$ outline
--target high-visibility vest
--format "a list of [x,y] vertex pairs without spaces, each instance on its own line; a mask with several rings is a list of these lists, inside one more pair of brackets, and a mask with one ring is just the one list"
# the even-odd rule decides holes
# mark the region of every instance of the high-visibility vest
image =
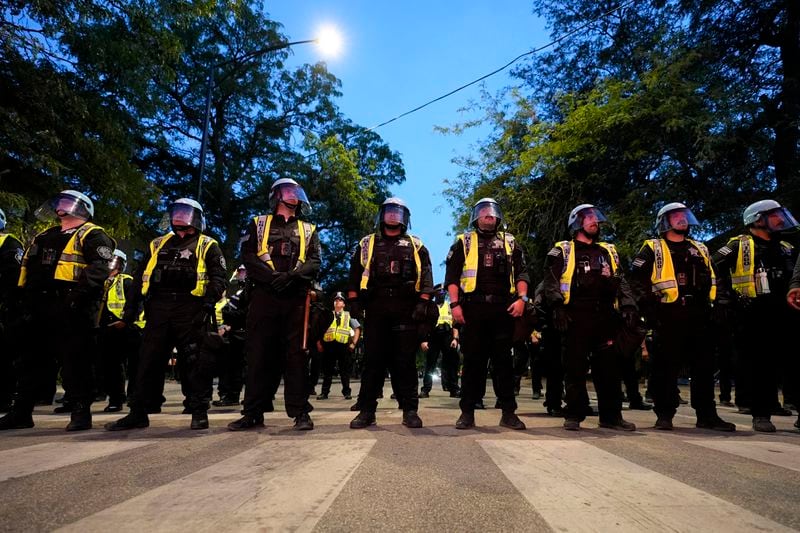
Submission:
[[[564,265],[560,281],[560,291],[563,297],[564,304],[569,304],[572,279],[575,268],[574,240],[570,241],[563,241],[557,242],[555,246],[562,250],[564,261]],[[620,266],[620,260],[616,249],[613,244],[602,242],[596,243],[604,248],[609,254],[611,258],[612,275],[616,273]]]
[[[373,233],[362,238],[360,242],[361,254],[360,261],[363,268],[360,286],[360,290],[366,290],[369,282],[371,262],[373,257],[374,245],[376,234]],[[422,274],[421,270],[422,268],[419,250],[422,246],[422,242],[418,237],[408,234],[406,236],[411,239],[414,259],[416,267],[416,277],[415,288],[416,292],[420,292]]]
[[[195,296],[204,296],[208,282],[208,276],[205,258],[209,248],[218,241],[206,235],[200,234],[196,245],[195,254],[197,258],[197,264],[196,268],[197,280],[195,288],[190,293]],[[157,257],[159,252],[168,241],[175,235],[172,231],[151,241],[150,246],[150,258],[142,276],[142,295],[146,295],[149,290],[151,275],[157,264]]]
[[18,238],[15,236],[11,234],[7,233],[0,233],[0,248],[2,247],[6,240],[9,237],[20,242]]
[[[122,319],[126,300],[124,289],[124,284],[125,280],[133,279],[131,275],[121,273],[116,275],[107,288],[106,293],[106,306],[110,313],[119,319]],[[139,318],[135,323],[139,328],[144,328],[145,324],[144,315],[142,311]]]
[[[461,290],[465,293],[475,292],[476,286],[479,257],[478,259],[478,235],[476,231],[472,231],[459,235],[458,239],[462,244],[464,251],[465,260],[460,279],[460,284]],[[516,288],[512,256],[515,244],[513,236],[504,232],[502,234],[505,251],[509,262],[511,266],[510,271],[510,277],[509,281],[511,294],[516,294]]]
[[[679,290],[673,263],[666,241],[662,239],[647,239],[644,245],[650,247],[655,256],[651,278],[652,292],[659,295],[662,303],[673,303],[679,298]],[[711,276],[711,286],[709,292],[709,298],[712,302],[716,296],[716,277],[712,267],[709,253],[707,247],[702,243],[687,238],[687,241],[699,251]]]
[[[62,251],[58,261],[54,275],[55,280],[74,282],[78,282],[83,271],[86,268],[87,264],[83,255],[83,243],[86,236],[92,231],[98,230],[102,231],[101,227],[90,222],[86,222],[77,229],[73,234]],[[30,248],[29,246],[23,257],[18,286],[24,287],[27,280],[27,271],[26,267]],[[44,233],[37,234],[37,238]]]
[[[257,237],[259,245],[257,253],[258,258],[265,263],[274,271],[275,267],[270,255],[268,242],[269,238],[269,232],[273,215],[262,215],[253,218],[256,225],[257,233]],[[300,248],[297,262],[294,269],[298,268],[305,262],[307,250],[310,244],[313,233],[316,229],[315,225],[297,219],[298,230],[299,234]]]
[[[739,240],[739,247],[735,269],[731,275],[732,287],[741,295],[750,298],[755,298],[757,295],[755,280],[755,263],[754,259],[755,251],[755,242],[753,236],[744,234],[730,239],[728,243],[729,247],[735,241]],[[791,253],[793,247],[789,242],[781,241],[780,244],[786,253]]]
[[215,305],[215,316],[218,325],[222,325],[224,320],[223,317],[223,308],[228,304],[229,300],[224,294],[220,299]]
[[334,313],[334,318],[331,324],[326,331],[323,337],[323,341],[327,342],[331,342],[335,341],[344,344],[348,344],[354,332],[350,327],[350,313],[344,310],[341,315],[339,324],[337,324],[337,320]]
[[444,302],[438,306],[439,315],[438,317],[436,327],[443,326],[443,325],[452,326],[452,315],[451,310],[448,303]]

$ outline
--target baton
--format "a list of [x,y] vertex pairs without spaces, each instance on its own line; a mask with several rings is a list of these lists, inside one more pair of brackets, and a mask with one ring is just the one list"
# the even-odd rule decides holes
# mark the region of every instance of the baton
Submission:
[[311,290],[307,291],[305,300],[304,313],[303,337],[302,348],[304,352],[308,353],[307,343],[308,339],[309,316],[310,314]]

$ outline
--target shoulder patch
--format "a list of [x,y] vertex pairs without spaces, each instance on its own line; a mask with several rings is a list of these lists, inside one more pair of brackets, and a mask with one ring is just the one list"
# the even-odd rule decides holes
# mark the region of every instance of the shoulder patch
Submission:
[[220,255],[219,260],[220,266],[224,269],[226,270],[227,268],[226,260],[225,260],[224,256]]
[[22,249],[21,248],[17,250],[15,254],[15,261],[19,264],[23,263],[22,262],[23,257],[24,253]]
[[113,251],[110,247],[104,246],[98,246],[97,251],[98,255],[102,258],[108,260],[112,259],[113,255]]
[[643,265],[645,261],[641,258],[637,258],[632,262],[632,266],[637,268]]
[[724,256],[729,254],[732,253],[732,249],[727,246],[724,246],[718,250],[718,253]]
[[547,255],[557,257],[561,255],[561,251],[559,248],[555,247],[549,251]]

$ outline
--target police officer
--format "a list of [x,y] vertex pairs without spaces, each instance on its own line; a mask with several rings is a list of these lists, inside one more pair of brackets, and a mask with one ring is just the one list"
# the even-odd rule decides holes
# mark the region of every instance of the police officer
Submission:
[[0,344],[3,348],[0,357],[0,412],[6,412],[10,409],[16,384],[16,373],[14,367],[14,360],[16,353],[14,341],[7,332],[11,326],[12,317],[16,314],[14,308],[17,284],[24,250],[20,241],[6,230],[7,220],[4,211],[0,208]]
[[564,416],[562,401],[564,390],[564,374],[561,356],[561,333],[553,326],[552,313],[548,307],[544,295],[544,283],[540,281],[534,292],[534,308],[537,314],[538,321],[537,326],[541,332],[540,347],[543,363],[546,382],[545,399],[543,403],[549,416],[560,418]]
[[311,207],[303,188],[293,179],[283,178],[273,183],[269,197],[271,214],[254,217],[242,239],[241,252],[252,286],[247,321],[247,374],[242,418],[229,424],[227,428],[235,432],[263,425],[263,413],[271,402],[274,391],[272,385],[283,372],[286,415],[294,419],[294,430],[313,430],[313,423],[309,415],[313,408],[308,400],[307,346],[303,346],[307,318],[306,310],[310,305],[309,289],[318,275],[320,267],[320,245],[315,226],[299,218],[311,212]]
[[130,370],[129,362],[137,358],[141,343],[141,330],[144,326],[142,313],[133,324],[129,325],[122,321],[124,308],[127,300],[133,296],[133,276],[124,273],[127,262],[127,256],[122,250],[116,249],[109,264],[110,273],[106,285],[103,308],[100,319],[98,364],[103,381],[98,388],[108,396],[108,405],[104,408],[104,412],[119,412],[127,399],[125,388],[125,380],[126,368]]
[[[791,318],[786,298],[797,254],[792,245],[780,239],[780,235],[799,230],[800,226],[789,211],[774,200],[761,200],[750,205],[743,211],[743,221],[749,232],[732,238],[714,254],[713,258],[719,278],[719,289],[726,301],[736,301],[737,323],[735,330],[736,351],[744,368],[742,373],[750,382],[753,429],[759,432],[776,432],[771,420],[771,414],[778,403],[777,390],[777,376],[785,337],[791,330],[788,324]],[[739,398],[737,381],[737,404]]]
[[716,278],[708,250],[704,244],[689,238],[690,228],[700,226],[691,210],[681,203],[671,202],[662,207],[656,216],[655,228],[658,238],[646,240],[631,265],[630,285],[637,302],[653,332],[650,385],[657,419],[654,428],[664,430],[673,430],[673,419],[679,404],[675,392],[679,370],[687,362],[691,373],[691,405],[697,414],[696,427],[721,431],[735,431],[735,424],[724,421],[717,414],[714,396],[714,354],[713,337],[709,334],[711,305],[716,296]]
[[28,342],[22,347],[22,368],[17,389],[17,397],[11,411],[0,420],[0,429],[8,429],[33,427],[32,413],[36,394],[37,377],[44,365],[43,360],[58,352],[62,358],[62,384],[72,403],[71,420],[66,429],[70,431],[85,430],[92,428],[90,408],[94,395],[92,379],[92,360],[93,352],[90,341],[98,320],[104,284],[108,276],[108,266],[115,244],[102,228],[93,223],[94,211],[93,203],[85,194],[72,190],[65,190],[36,210],[37,217],[44,220],[52,219],[54,213],[61,223],[37,235],[23,257],[18,286],[23,289],[24,314],[31,316],[24,334]]
[[517,406],[514,391],[514,374],[512,348],[514,329],[514,319],[523,316],[528,302],[529,279],[523,252],[512,235],[506,232],[501,209],[493,198],[481,198],[473,207],[470,222],[471,230],[460,235],[449,251],[446,262],[445,284],[449,294],[453,321],[460,325],[460,340],[464,358],[462,376],[461,414],[455,425],[456,429],[469,429],[475,426],[474,411],[476,403],[481,401],[486,382],[488,361],[492,364],[497,402],[502,411],[500,426],[522,431],[526,427],[515,413]]
[[458,349],[459,337],[458,329],[453,327],[453,321],[449,303],[449,298],[442,284],[437,284],[434,288],[434,302],[438,308],[438,317],[434,328],[428,339],[422,343],[421,348],[425,356],[425,364],[423,378],[423,384],[420,394],[420,398],[428,398],[433,384],[432,376],[436,369],[436,364],[441,354],[441,381],[443,390],[448,391],[451,397],[455,398],[460,397],[458,370],[460,357]]
[[545,263],[543,286],[545,300],[553,315],[553,326],[562,333],[562,360],[565,374],[566,400],[564,429],[576,431],[585,417],[588,398],[586,383],[590,362],[594,386],[598,397],[599,427],[633,432],[636,426],[622,418],[621,409],[619,352],[614,344],[620,325],[620,319],[614,304],[619,303],[626,320],[632,323],[639,319],[634,301],[621,270],[616,248],[611,244],[600,241],[600,227],[608,221],[601,211],[592,204],[579,204],[570,213],[566,224],[573,240],[558,242],[548,253]]
[[173,230],[151,241],[148,253],[135,273],[132,294],[125,304],[122,321],[127,326],[134,324],[139,316],[140,304],[143,299],[146,322],[144,330],[134,393],[131,399],[129,415],[105,426],[107,430],[114,431],[145,427],[149,425],[148,411],[158,404],[164,385],[164,368],[172,353],[173,349],[177,348],[182,370],[181,383],[185,395],[184,406],[192,416],[190,429],[208,429],[207,413],[212,392],[214,353],[207,344],[208,331],[215,304],[225,291],[227,284],[226,263],[217,241],[202,233],[206,227],[202,206],[193,199],[181,198],[171,203],[162,226],[170,225]]
[[432,272],[429,254],[420,239],[407,233],[410,226],[410,211],[402,199],[394,197],[385,200],[381,206],[376,221],[378,231],[361,239],[351,260],[348,289],[348,301],[353,316],[359,316],[362,308],[366,312],[368,333],[365,338],[365,365],[357,404],[361,412],[349,424],[354,430],[374,425],[378,394],[382,391],[386,369],[390,371],[392,384],[398,404],[403,411],[402,424],[410,428],[420,428],[423,424],[418,414],[418,380],[415,360],[417,348],[426,332],[419,330],[433,315],[430,298],[433,291]]
[[[794,271],[789,284],[789,290],[786,296],[787,303],[795,310],[800,311],[800,255],[795,264]],[[793,425],[800,430],[800,413],[798,419]]]
[[348,400],[352,398],[350,385],[350,374],[352,363],[352,355],[360,337],[361,327],[358,321],[345,310],[345,296],[339,291],[334,297],[334,315],[322,338],[323,368],[323,380],[321,393],[316,400],[327,400],[329,395],[334,372],[337,367],[340,375],[343,398]]
[[223,327],[228,343],[219,366],[218,399],[211,404],[218,407],[239,405],[243,386],[247,311],[249,304],[249,292],[246,267],[242,264],[238,268],[233,280],[232,294],[227,298],[222,300],[224,304],[221,309]]

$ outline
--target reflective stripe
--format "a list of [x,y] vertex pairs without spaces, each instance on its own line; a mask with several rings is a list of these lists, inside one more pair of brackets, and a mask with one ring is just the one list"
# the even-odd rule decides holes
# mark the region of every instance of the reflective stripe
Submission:
[[[731,274],[732,287],[742,296],[750,298],[754,298],[758,295],[755,280],[755,243],[754,238],[750,235],[740,235],[729,240],[727,246],[730,246],[735,241],[739,240],[739,249],[735,269]],[[784,251],[791,252],[794,246],[782,240],[780,243]]]
[[448,303],[446,302],[438,306],[439,315],[437,321],[437,326],[446,325],[452,326],[452,314]]
[[[564,304],[568,304],[570,300],[572,278],[575,270],[575,266],[574,241],[560,241],[554,245],[561,250],[564,258],[562,274],[560,280],[560,290],[564,300]],[[607,251],[611,259],[612,275],[615,275],[620,266],[619,256],[614,245],[609,243],[599,242],[597,244]]]
[[[91,222],[86,222],[77,229],[67,243],[60,256],[54,274],[54,279],[63,281],[78,282],[87,264],[84,258],[82,249],[85,238],[91,231],[98,230],[103,230],[100,226],[96,225]],[[23,257],[22,265],[18,282],[18,287],[24,287],[27,280],[27,264],[30,247],[28,247]],[[37,238],[45,232],[43,232],[34,237],[34,244]]]
[[[257,257],[274,271],[275,267],[273,262],[269,253],[269,231],[273,217],[273,215],[262,215],[253,218],[256,225],[257,240],[258,244]],[[299,245],[300,247],[297,262],[293,269],[299,268],[306,260],[307,250],[316,227],[312,224],[298,220]]]
[[[465,258],[460,279],[460,284],[461,290],[465,293],[470,293],[475,291],[477,283],[478,261],[478,245],[472,245],[478,241],[478,235],[476,231],[460,234],[457,240],[461,241]],[[515,275],[513,261],[514,237],[504,232],[498,235],[502,239],[504,244],[504,248],[508,261],[511,266],[510,271],[509,290],[512,295],[516,293]]]
[[[664,239],[647,239],[642,247],[650,247],[654,254],[654,261],[651,276],[651,288],[652,292],[659,295],[662,303],[673,303],[679,298],[679,290],[673,263],[667,243]],[[688,242],[698,250],[711,276],[711,286],[709,290],[709,298],[712,302],[716,296],[716,278],[707,247],[703,244],[687,238]]]
[[323,341],[327,342],[331,342],[335,341],[342,344],[348,344],[354,333],[350,326],[350,317],[349,312],[343,310],[338,326],[335,314],[331,324],[326,331],[323,337]]
[[[195,252],[197,259],[196,273],[197,279],[196,286],[190,293],[195,296],[204,296],[209,278],[207,271],[205,258],[208,251],[217,241],[207,235],[199,234]],[[146,295],[149,291],[150,279],[157,264],[157,257],[159,252],[167,242],[174,234],[172,231],[167,234],[151,241],[150,246],[151,255],[147,265],[142,275],[142,295]]]
[[[360,286],[360,290],[366,290],[369,282],[370,274],[370,269],[374,248],[375,234],[373,233],[362,238],[359,244],[361,249],[360,260],[363,268]],[[419,255],[419,250],[422,246],[422,241],[417,237],[410,234],[406,236],[412,241],[412,247],[416,269],[416,277],[415,288],[416,292],[420,292],[421,282],[421,259]]]

